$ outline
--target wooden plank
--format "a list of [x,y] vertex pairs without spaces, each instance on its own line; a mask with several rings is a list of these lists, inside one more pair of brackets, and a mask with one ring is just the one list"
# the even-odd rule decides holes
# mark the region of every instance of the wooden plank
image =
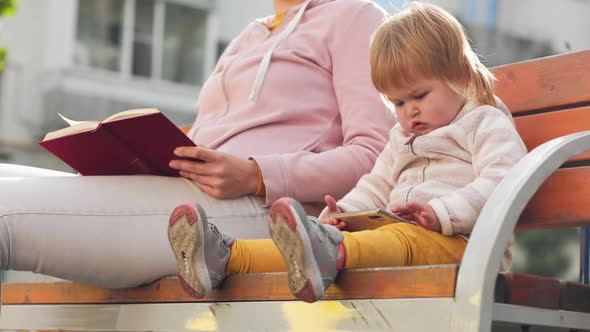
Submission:
[[580,167],[560,169],[550,176],[533,197],[521,215],[516,230],[543,228],[551,228],[572,227],[586,225],[590,225],[590,166]]
[[496,300],[502,303],[550,309],[558,309],[560,304],[560,286],[561,284],[559,280],[531,275],[515,273],[500,273],[496,283]]
[[[590,107],[580,107],[566,110],[523,116],[515,118],[516,127],[527,147],[529,151],[542,144],[552,139],[573,133],[590,130]],[[574,161],[590,160],[590,151],[569,160]]]
[[561,289],[560,305],[560,309],[565,310],[571,311],[586,312],[590,313],[590,285],[578,283],[570,282],[562,282]]
[[582,312],[590,312],[590,285],[548,278],[525,274],[508,272],[499,274],[496,280],[496,286],[494,296],[495,302],[527,306],[536,308],[555,309]]
[[[105,289],[73,282],[35,283],[8,283],[3,285],[2,298],[4,304],[72,304],[139,303],[192,302],[233,301],[264,301],[295,300],[287,286],[287,278],[285,273],[267,273],[263,274],[245,274],[230,276],[219,290],[214,290],[208,298],[197,300],[185,294],[175,277],[164,278],[150,284],[134,288],[124,289]],[[329,288],[323,299],[330,300],[378,298],[399,298],[453,297],[458,267],[457,264],[414,267],[350,270],[344,271],[339,277],[336,284]]]
[[498,80],[496,87],[496,93],[507,105],[513,114],[517,114],[529,111],[571,104],[582,103],[590,101],[590,50],[589,50],[530,60],[524,62],[499,66],[492,69]]

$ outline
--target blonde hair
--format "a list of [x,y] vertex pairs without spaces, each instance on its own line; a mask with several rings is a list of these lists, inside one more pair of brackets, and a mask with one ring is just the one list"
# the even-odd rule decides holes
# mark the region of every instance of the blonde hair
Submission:
[[412,83],[419,76],[440,79],[452,89],[464,97],[475,96],[480,104],[496,105],[493,94],[495,78],[493,74],[482,64],[470,45],[463,27],[452,15],[435,5],[417,2],[410,2],[402,11],[387,19],[376,32],[371,43],[370,51],[371,73],[373,84],[383,94],[390,89],[398,88]]

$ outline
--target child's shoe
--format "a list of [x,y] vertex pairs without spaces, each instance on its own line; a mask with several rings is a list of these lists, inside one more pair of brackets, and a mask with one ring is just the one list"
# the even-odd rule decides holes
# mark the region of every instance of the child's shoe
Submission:
[[298,298],[306,302],[315,302],[322,296],[327,288],[333,283],[338,271],[344,266],[345,254],[342,243],[344,238],[341,232],[333,226],[321,224],[316,218],[308,218],[303,208],[296,200],[288,198],[281,198],[272,205],[270,212],[270,222],[269,227],[272,238],[286,262],[288,269],[288,277],[290,290]]
[[215,225],[208,223],[205,213],[201,206],[196,203],[194,205],[188,204],[182,204],[176,207],[170,216],[168,230],[169,241],[178,263],[178,273],[181,284],[185,291],[193,297],[200,298],[207,296],[211,289],[217,287],[225,277],[225,271],[230,255],[230,247],[234,239],[225,234],[221,234]]

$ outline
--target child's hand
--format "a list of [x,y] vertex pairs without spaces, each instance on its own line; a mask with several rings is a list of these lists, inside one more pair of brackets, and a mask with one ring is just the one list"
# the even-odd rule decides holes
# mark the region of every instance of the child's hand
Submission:
[[430,205],[426,204],[416,203],[411,202],[404,205],[399,206],[392,209],[392,213],[393,212],[403,218],[408,220],[413,221],[422,226],[428,229],[438,232],[442,232],[442,229],[440,223],[436,214]]
[[325,201],[327,205],[327,210],[320,220],[323,224],[327,224],[332,225],[341,230],[346,229],[346,222],[339,219],[331,218],[330,215],[343,212],[338,207],[334,198],[329,195],[325,195]]

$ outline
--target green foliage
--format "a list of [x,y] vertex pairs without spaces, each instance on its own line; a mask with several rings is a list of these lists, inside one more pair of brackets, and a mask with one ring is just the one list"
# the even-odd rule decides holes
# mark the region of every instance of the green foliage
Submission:
[[576,229],[562,229],[552,230],[541,230],[522,232],[516,232],[516,242],[524,251],[526,259],[523,266],[514,266],[514,271],[534,274],[549,277],[556,278],[565,277],[559,274],[568,269],[572,262],[572,258],[567,250],[568,244],[578,242],[579,236]]
[[16,5],[18,1],[19,0],[0,0],[0,16],[9,16],[14,14],[16,10]]
[[0,48],[0,72],[3,71],[3,70],[5,66],[5,61],[7,54],[8,53],[6,48]]
[[[0,0],[0,16],[9,16],[14,15],[14,14],[16,10],[16,5],[19,0]],[[3,70],[5,66],[5,62],[7,54],[8,53],[6,48],[2,47],[1,49],[0,47],[0,71],[2,71]]]

